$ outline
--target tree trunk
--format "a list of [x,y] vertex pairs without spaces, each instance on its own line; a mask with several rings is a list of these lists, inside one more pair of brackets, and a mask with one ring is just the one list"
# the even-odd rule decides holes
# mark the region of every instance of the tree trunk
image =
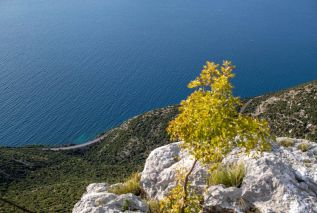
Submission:
[[184,213],[186,206],[187,208],[187,202],[188,192],[187,188],[188,190],[187,184],[188,186],[189,177],[193,171],[195,166],[197,162],[197,159],[194,160],[196,161],[194,161],[192,166],[188,173],[186,175],[184,181],[183,189],[184,193],[183,201],[180,211],[180,213]]

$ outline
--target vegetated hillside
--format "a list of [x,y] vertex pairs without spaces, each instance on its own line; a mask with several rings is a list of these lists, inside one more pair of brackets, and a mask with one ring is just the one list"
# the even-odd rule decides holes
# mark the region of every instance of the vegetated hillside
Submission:
[[313,141],[317,141],[317,80],[309,83],[275,93],[265,95],[253,98],[249,103],[245,110],[245,113],[249,113],[255,116],[266,119],[270,125],[272,133],[278,136],[285,136],[297,138],[305,138]]
[[[99,143],[81,150],[63,151],[54,151],[42,150],[42,148],[0,148],[0,187],[2,196],[8,200],[35,212],[70,212],[73,206],[80,198],[87,185],[92,182],[107,182],[111,183],[121,181],[135,171],[141,171],[145,160],[151,150],[169,142],[169,138],[165,131],[167,124],[177,113],[176,107],[168,107],[163,109],[155,110],[148,112],[127,121],[120,126],[108,132],[104,140]],[[19,212],[19,209],[0,201],[0,212]]]
[[[45,151],[38,147],[22,148],[0,148],[0,184],[1,194],[7,199],[32,211],[39,212],[70,212],[73,206],[80,198],[88,184],[94,182],[116,182],[120,181],[133,172],[141,170],[150,151],[169,142],[169,138],[165,130],[169,121],[177,115],[177,107],[173,106],[148,112],[127,121],[117,128],[107,132],[104,140],[92,146],[81,150],[63,151]],[[274,134],[278,136],[286,136],[309,139],[317,142],[317,81],[286,90],[245,100],[244,113],[252,114],[268,120]],[[0,201],[0,212],[19,212],[19,210],[10,205]]]

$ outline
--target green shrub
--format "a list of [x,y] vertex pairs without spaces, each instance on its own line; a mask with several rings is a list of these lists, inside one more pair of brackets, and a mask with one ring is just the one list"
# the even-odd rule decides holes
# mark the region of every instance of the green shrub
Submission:
[[116,186],[113,187],[108,191],[115,194],[122,194],[131,193],[135,195],[139,195],[141,194],[140,179],[140,174],[138,173],[133,173],[124,183],[116,185]]
[[296,147],[299,149],[303,152],[305,152],[309,150],[309,144],[307,143],[301,143]]
[[294,145],[294,140],[289,138],[285,138],[287,139],[284,139],[279,142],[280,144],[281,145],[285,147],[290,147]]
[[155,200],[151,199],[153,200],[148,200],[147,203],[149,207],[150,211],[150,213],[160,213],[160,204],[158,200]]
[[243,163],[228,165],[227,165],[223,167],[220,167],[212,172],[210,177],[208,181],[209,185],[217,185],[222,184],[228,187],[234,186],[235,187],[240,187],[242,183],[243,179],[245,175],[245,167]]
[[130,201],[128,200],[124,200],[124,202],[122,208],[123,211],[128,211],[130,206]]
[[303,162],[307,164],[308,163],[312,163],[312,160],[310,159],[304,159]]

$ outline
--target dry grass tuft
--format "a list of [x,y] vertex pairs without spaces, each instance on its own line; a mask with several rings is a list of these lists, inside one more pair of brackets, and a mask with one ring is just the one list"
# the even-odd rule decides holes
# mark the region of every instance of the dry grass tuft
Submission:
[[293,139],[287,138],[288,139],[284,139],[279,142],[280,144],[281,145],[285,147],[289,147],[294,146],[295,143]]
[[240,187],[242,183],[243,179],[245,175],[245,167],[243,163],[241,163],[237,164],[227,165],[223,167],[219,167],[219,168],[212,172],[208,182],[210,186],[211,185],[217,185],[222,184],[228,187],[234,186],[235,187]]
[[135,195],[140,195],[142,191],[140,185],[140,174],[138,173],[134,173],[123,183],[115,186],[110,189],[109,188],[109,192],[116,194],[122,194],[131,193]]
[[299,149],[303,152],[304,152],[308,151],[310,146],[309,145],[308,143],[301,143],[296,147]]

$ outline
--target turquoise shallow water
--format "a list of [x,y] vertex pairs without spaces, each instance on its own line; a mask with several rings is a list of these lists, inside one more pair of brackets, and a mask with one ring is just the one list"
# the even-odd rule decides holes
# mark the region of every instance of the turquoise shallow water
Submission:
[[291,86],[317,78],[317,2],[313,0],[197,0],[163,0],[157,1],[137,0],[1,0],[0,8],[0,145],[10,145],[82,143],[94,137],[99,133],[116,125],[130,117],[151,109],[177,103],[191,92],[186,87],[187,82],[196,76],[207,59],[214,60],[231,59],[237,66],[237,76],[234,81],[236,94],[244,97],[257,95]]

